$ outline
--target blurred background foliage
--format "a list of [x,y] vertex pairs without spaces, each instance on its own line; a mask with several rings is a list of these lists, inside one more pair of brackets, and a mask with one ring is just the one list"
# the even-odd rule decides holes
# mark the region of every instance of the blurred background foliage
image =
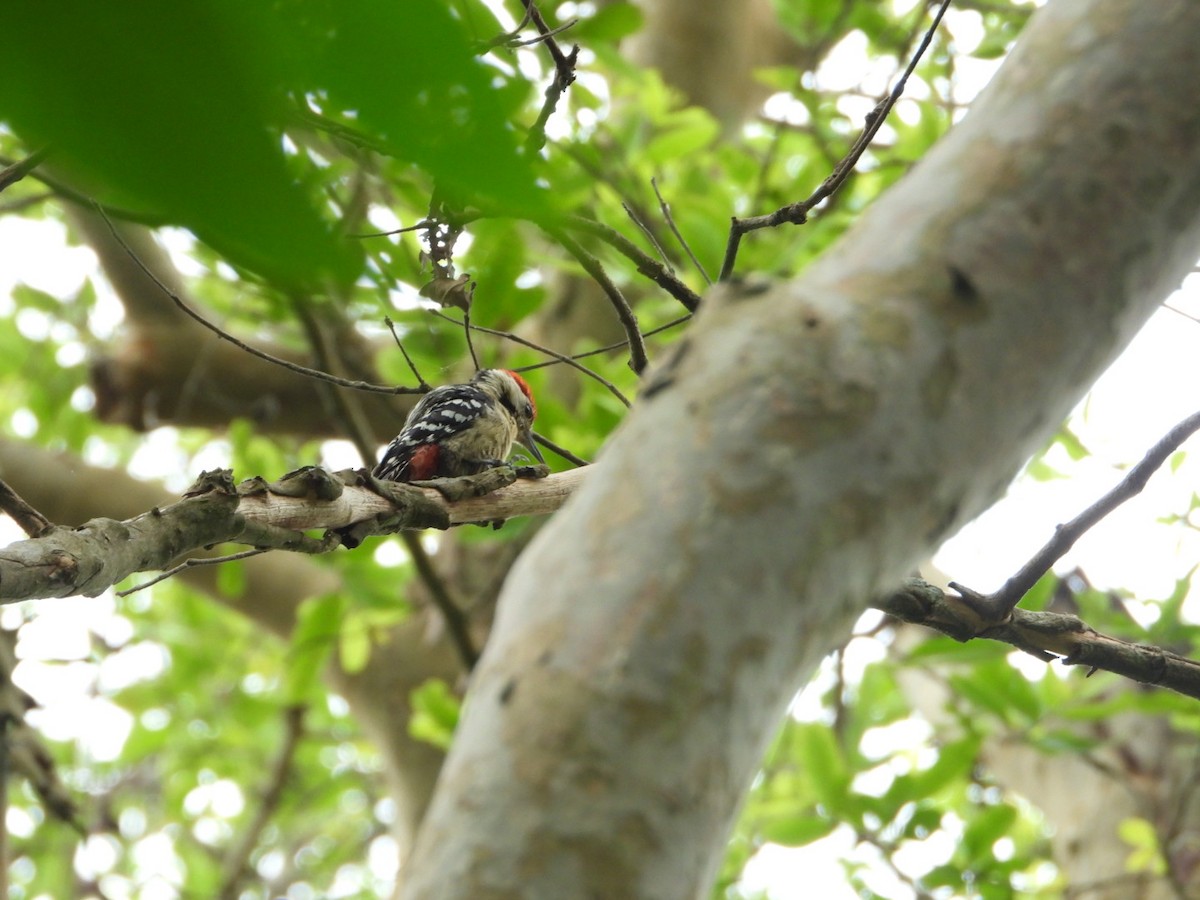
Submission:
[[[579,44],[578,69],[546,121],[544,148],[530,142],[555,69],[518,4],[426,0],[80,4],[11,4],[0,62],[0,162],[8,166],[46,147],[47,161],[0,196],[0,220],[93,249],[63,290],[19,282],[0,301],[0,423],[6,443],[34,446],[179,491],[204,467],[272,477],[306,463],[360,464],[342,406],[319,422],[300,415],[312,402],[238,405],[217,428],[164,401],[173,346],[154,318],[181,329],[165,296],[114,288],[113,261],[77,216],[99,203],[113,221],[154,226],[191,301],[227,331],[321,363],[319,336],[332,334],[342,370],[391,383],[414,383],[383,322],[391,317],[419,371],[431,384],[465,376],[471,365],[462,327],[435,316],[421,290],[434,276],[426,230],[407,230],[432,218],[455,237],[452,268],[474,282],[471,322],[577,354],[621,341],[612,313],[553,235],[578,215],[616,230],[699,294],[721,265],[731,215],[761,214],[808,196],[832,170],[929,25],[924,4],[867,0],[777,0],[760,6],[770,37],[750,53],[744,107],[735,114],[631,51],[655,21],[633,2],[539,3],[564,52]],[[297,603],[283,635],[267,629],[247,563],[227,563],[203,585],[173,579],[125,597],[8,607],[2,624],[18,631],[18,681],[42,703],[40,729],[77,807],[73,826],[50,815],[25,781],[8,791],[9,897],[377,897],[392,891],[405,828],[385,756],[337,686],[367,681],[419,614],[421,641],[445,640],[417,579],[412,555],[376,538],[360,550],[302,562],[334,580]],[[1113,749],[1118,718],[1141,710],[1183,736],[1200,729],[1193,702],[1095,679],[1034,672],[999,645],[928,639],[869,614],[798,701],[766,758],[736,829],[715,897],[800,896],[813,856],[762,863],[781,847],[838,855],[849,897],[1054,897],[1069,894],[1065,862],[1040,799],[996,777],[991,765],[997,744],[1026,746],[1045,761],[1070,756],[1120,783],[1134,764]],[[803,226],[757,232],[743,241],[737,272],[785,278],[801,270],[964,114],[973,89],[1013,43],[1031,7],[1007,0],[959,2],[855,176]],[[1028,606],[1079,610],[1095,628],[1195,653],[1198,633],[1179,616],[1188,581],[1171,598],[1139,598],[1136,617],[1121,592],[1097,591],[1078,573],[1044,581]],[[556,365],[527,373],[539,400],[539,432],[588,460],[622,419],[624,405],[598,382]],[[1117,822],[1127,887],[1184,865],[1170,818],[1148,809]],[[452,736],[464,679],[436,670],[414,676],[403,724],[408,738],[443,749]],[[425,542],[432,558],[485,559],[483,585],[454,582],[484,613],[506,563],[537,523]],[[588,231],[573,231],[634,304],[643,333],[681,318],[681,304],[639,274],[635,261]],[[472,339],[482,365],[534,366],[547,355],[480,332]],[[136,415],[108,413],[114,394],[148,357],[159,383],[139,397]],[[582,361],[629,397],[638,387],[620,346]],[[367,432],[376,445],[403,419],[404,404],[387,406]],[[1048,454],[1088,455],[1065,431]],[[649,337],[651,359],[685,325]],[[699,266],[673,235],[656,187]],[[233,373],[253,394],[257,375]],[[1033,476],[1057,474],[1039,457]],[[1188,509],[1174,526],[1194,529]]]

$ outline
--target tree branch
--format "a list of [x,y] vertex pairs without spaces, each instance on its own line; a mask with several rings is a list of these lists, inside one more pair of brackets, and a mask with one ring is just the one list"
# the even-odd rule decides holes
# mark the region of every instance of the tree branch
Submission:
[[935,629],[960,642],[983,638],[1007,643],[1046,662],[1057,659],[1067,665],[1081,665],[1112,672],[1135,681],[1169,689],[1200,700],[1200,662],[1152,645],[1131,642],[1098,632],[1074,615],[1013,609],[1009,618],[1000,624],[990,623],[979,616],[970,604],[921,579],[909,579],[902,588],[873,603],[875,607],[902,621]]
[[562,230],[545,224],[543,227],[551,237],[562,245],[580,264],[583,268],[600,286],[612,304],[625,331],[630,350],[630,366],[636,374],[642,374],[648,364],[643,336],[640,331],[637,319],[629,303],[596,258]]
[[216,896],[222,900],[230,900],[238,896],[239,887],[249,870],[251,855],[262,833],[282,801],[283,793],[294,767],[296,753],[304,733],[305,706],[296,705],[284,709],[284,737],[263,788],[251,820],[225,855],[222,870],[222,884]]
[[949,583],[976,612],[988,622],[997,623],[1004,619],[1044,574],[1089,530],[1120,505],[1141,492],[1150,478],[1179,446],[1200,428],[1200,410],[1176,425],[1154,445],[1114,488],[1069,522],[1057,528],[1052,538],[997,591],[985,595],[954,582]]
[[[55,527],[40,537],[14,543],[0,550],[0,604],[47,597],[96,596],[135,572],[169,568],[181,555],[224,542],[313,552],[323,544],[302,534],[311,529],[339,530],[357,526],[362,534],[388,533],[403,529],[446,528],[454,524],[547,514],[561,506],[587,471],[579,469],[535,481],[519,481],[486,494],[449,502],[436,488],[384,482],[388,497],[360,484],[361,478],[343,473],[336,477],[322,469],[308,468],[292,473],[274,484],[253,478],[235,487],[228,472],[205,473],[181,501],[122,521],[98,518],[76,528]],[[486,489],[514,478],[511,470],[497,469],[464,479],[445,480]]]
[[50,521],[22,498],[5,482],[0,479],[0,511],[8,515],[24,531],[31,537],[38,537],[54,527]]
[[951,1],[942,0],[932,22],[904,72],[890,93],[884,97],[867,116],[864,128],[847,153],[823,182],[807,199],[785,206],[767,215],[732,219],[725,255],[718,280],[723,281],[732,277],[741,238],[745,234],[755,230],[787,224],[805,224],[808,214],[816,205],[833,195],[846,181],[864,152],[869,146],[891,110],[903,93],[908,79],[927,49]]
[[0,171],[0,192],[22,179],[40,164],[49,154],[49,148],[43,148],[20,160],[9,165]]
[[700,295],[693,291],[667,266],[647,254],[613,228],[582,216],[570,216],[566,223],[570,228],[593,235],[608,244],[635,264],[638,272],[651,280],[680,302],[690,312],[696,312],[701,300]]

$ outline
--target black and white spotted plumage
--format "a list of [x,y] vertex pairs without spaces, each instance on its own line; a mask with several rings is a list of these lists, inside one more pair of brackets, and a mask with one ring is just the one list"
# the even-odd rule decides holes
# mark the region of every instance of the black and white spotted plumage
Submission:
[[517,440],[526,446],[539,462],[544,461],[532,438],[531,429],[536,410],[530,390],[524,379],[510,370],[486,369],[477,373],[470,383],[441,386],[429,392],[413,408],[400,432],[387,447],[373,474],[380,479],[405,482],[472,474],[503,464]]

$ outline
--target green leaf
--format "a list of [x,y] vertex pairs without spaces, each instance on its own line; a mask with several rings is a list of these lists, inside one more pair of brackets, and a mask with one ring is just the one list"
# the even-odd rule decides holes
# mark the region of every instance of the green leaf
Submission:
[[855,691],[855,707],[872,726],[876,726],[893,722],[909,714],[910,710],[895,677],[895,670],[890,666],[879,664],[869,665],[864,671],[861,680]]
[[351,247],[335,238],[333,228],[287,169],[276,124],[284,117],[284,98],[265,61],[271,59],[272,40],[255,22],[248,3],[162,4],[143,0],[97,5],[65,0],[49,6],[31,2],[15,3],[5,11],[6,52],[0,56],[0,114],[30,147],[53,146],[53,166],[85,195],[153,217],[184,225],[242,264],[289,282],[317,282],[331,274],[347,280],[357,268]]
[[616,42],[640,30],[644,21],[644,15],[639,8],[628,2],[615,2],[599,8],[593,16],[581,20],[571,31],[569,35],[571,40],[586,44],[598,41]]
[[949,680],[953,690],[981,710],[992,713],[1005,723],[1018,725],[1038,721],[1042,711],[1041,700],[1032,684],[1005,661],[1001,660],[977,667],[969,674],[951,676]]
[[975,765],[979,755],[980,743],[978,737],[971,737],[944,745],[939,749],[936,761],[928,768],[909,776],[913,791],[912,799],[922,799],[931,797],[952,783],[965,779]]
[[905,659],[906,663],[924,663],[931,662],[973,665],[1006,657],[1009,651],[1008,647],[1001,643],[983,640],[975,640],[962,643],[945,636],[934,636],[925,640],[908,652]]
[[224,596],[230,598],[239,598],[243,596],[247,583],[245,567],[242,560],[233,560],[219,564],[217,572],[217,586],[220,593]]
[[838,823],[835,819],[816,815],[799,815],[787,818],[764,823],[761,830],[762,840],[790,847],[803,846],[826,836],[836,828]]
[[798,757],[804,767],[818,801],[830,812],[834,813],[846,807],[850,778],[844,758],[831,729],[821,724],[809,723],[800,726],[797,730]]
[[509,95],[494,88],[495,70],[476,59],[472,44],[445,4],[432,0],[362,0],[352,3],[330,3],[319,0],[285,0],[265,24],[286,34],[295,85],[307,95],[327,96],[328,111],[347,116],[381,142],[397,158],[418,164],[435,178],[442,197],[459,206],[482,199],[532,212],[544,208],[548,195],[536,190],[528,160],[518,152],[517,134],[507,120]]
[[413,737],[443,749],[448,749],[459,719],[461,704],[444,680],[431,678],[413,690],[410,695],[412,713],[409,722],[409,733]]
[[323,162],[284,150],[284,126],[295,125],[297,105],[358,130],[401,160],[421,166],[433,177],[443,198],[459,207],[480,200],[533,211],[545,205],[508,118],[512,94],[493,88],[494,71],[475,58],[470,41],[445,5],[434,0],[331,2],[324,0],[284,0],[270,5],[218,0],[202,4],[166,4],[140,0],[94,6],[75,0],[50,5],[19,1],[5,11],[6,52],[0,56],[0,117],[31,147],[52,146],[54,168],[84,194],[152,219],[184,225],[231,260],[287,286],[323,289],[330,278],[351,283],[363,266],[359,245],[339,238],[316,177]]
[[1040,456],[1028,462],[1025,472],[1026,475],[1038,481],[1047,481],[1061,479],[1067,477],[1064,473],[1045,462],[1044,458]]
[[301,605],[287,654],[284,693],[288,703],[305,702],[312,697],[317,688],[321,674],[330,657],[338,639],[346,607],[344,599],[339,594],[329,594],[306,601]]
[[980,860],[991,856],[995,842],[1006,834],[1017,818],[1017,808],[1006,804],[986,808],[969,821],[964,831],[962,842],[963,848],[967,855],[968,864],[974,865]]
[[713,142],[719,133],[720,127],[713,117],[699,108],[691,107],[673,115],[667,125],[666,130],[655,136],[645,148],[644,155],[647,160],[659,163],[689,155],[703,149]]
[[1168,870],[1161,851],[1159,837],[1152,824],[1144,818],[1132,817],[1122,820],[1118,827],[1118,836],[1133,848],[1126,862],[1126,872],[1150,872],[1156,875],[1163,875]]
[[345,617],[339,635],[339,662],[343,670],[350,675],[361,672],[369,661],[372,647],[370,622],[366,616],[352,612]]

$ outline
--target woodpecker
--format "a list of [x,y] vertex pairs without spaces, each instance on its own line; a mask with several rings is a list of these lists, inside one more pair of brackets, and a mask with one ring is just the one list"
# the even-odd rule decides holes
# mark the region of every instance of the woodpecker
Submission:
[[486,369],[478,371],[469,383],[439,386],[426,394],[411,411],[400,432],[387,447],[373,474],[383,480],[406,482],[474,474],[504,464],[516,440],[528,448],[539,463],[545,463],[532,437],[531,428],[537,410],[528,384],[518,373],[502,369]]

